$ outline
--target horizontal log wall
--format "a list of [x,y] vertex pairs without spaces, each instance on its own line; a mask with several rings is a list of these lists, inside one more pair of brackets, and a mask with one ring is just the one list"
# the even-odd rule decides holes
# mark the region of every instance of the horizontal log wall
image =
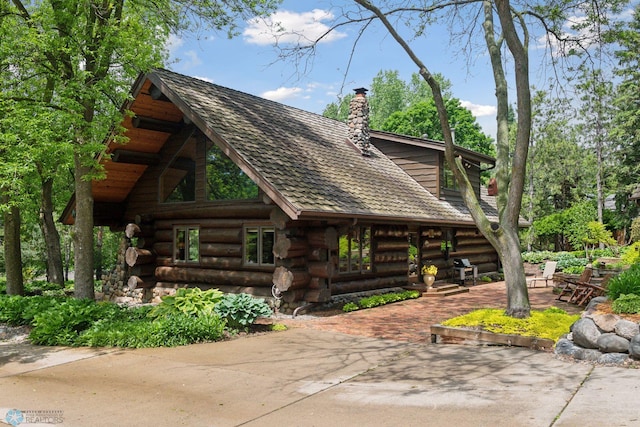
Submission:
[[452,230],[453,241],[455,250],[449,251],[449,258],[445,260],[445,255],[441,250],[441,242],[443,241],[445,234],[443,229],[436,227],[422,227],[419,232],[420,256],[421,265],[435,264],[439,269],[437,279],[442,280],[453,278],[452,274],[453,262],[454,258],[465,258],[469,260],[472,265],[476,265],[478,269],[478,273],[494,272],[498,270],[498,258],[497,253],[485,237],[476,228],[460,228]]
[[[257,288],[267,288],[270,295],[274,266],[249,267],[243,264],[243,226],[252,224],[269,225],[269,217],[274,206],[265,206],[260,200],[253,204],[243,201],[236,205],[211,206],[196,206],[190,211],[176,210],[171,217],[168,213],[154,213],[152,218],[161,218],[154,221],[155,229],[153,251],[157,255],[154,272],[155,278],[164,287],[181,286],[186,284],[190,286],[239,288],[253,290]],[[183,226],[199,228],[199,241],[200,257],[198,262],[177,261],[173,259],[174,241],[174,228]],[[213,213],[214,218],[205,216]],[[206,215],[201,218],[197,215]]]

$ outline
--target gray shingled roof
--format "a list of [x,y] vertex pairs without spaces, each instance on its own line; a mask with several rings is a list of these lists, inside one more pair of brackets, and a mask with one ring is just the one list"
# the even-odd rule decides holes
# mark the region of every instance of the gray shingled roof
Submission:
[[298,217],[307,217],[333,215],[355,217],[385,217],[393,219],[452,222],[473,222],[463,204],[451,204],[438,199],[414,180],[376,148],[372,147],[370,157],[363,156],[347,139],[347,124],[275,102],[165,70],[157,70],[148,76],[206,135],[219,137],[242,162],[241,167],[271,194],[275,194],[274,201]]

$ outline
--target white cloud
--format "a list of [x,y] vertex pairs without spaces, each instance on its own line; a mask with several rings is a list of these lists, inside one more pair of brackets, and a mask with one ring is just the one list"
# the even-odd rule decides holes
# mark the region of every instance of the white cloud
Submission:
[[475,117],[491,116],[495,116],[497,112],[497,108],[492,105],[484,105],[474,104],[469,101],[461,101],[461,106],[466,108],[470,110]]
[[175,57],[176,55],[177,50],[184,44],[184,40],[180,37],[174,34],[171,34],[168,39],[166,43],[165,48],[168,52],[170,56],[171,57]]
[[282,102],[290,99],[297,98],[304,92],[302,88],[296,87],[280,87],[277,89],[264,92],[261,95],[262,97],[273,101]]
[[192,50],[190,50],[184,53],[184,54],[188,59],[183,62],[182,61],[182,66],[185,70],[186,69],[192,68],[202,64],[202,60],[199,57],[196,51]]
[[248,26],[243,33],[246,41],[253,44],[263,45],[278,44],[291,44],[310,45],[319,38],[323,37],[320,42],[327,43],[346,37],[346,33],[335,30],[325,35],[330,27],[323,22],[334,19],[334,15],[329,11],[315,9],[309,12],[297,13],[284,10],[277,12],[266,18],[253,18],[248,22]]

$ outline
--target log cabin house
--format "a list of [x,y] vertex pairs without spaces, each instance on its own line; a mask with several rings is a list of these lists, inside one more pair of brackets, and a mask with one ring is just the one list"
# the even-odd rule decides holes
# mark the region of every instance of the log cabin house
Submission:
[[[417,254],[416,265],[432,263],[439,267],[438,280],[450,278],[453,257],[466,257],[482,272],[498,271],[498,254],[476,228],[445,165],[443,142],[369,130],[365,90],[356,90],[348,124],[166,70],[156,70],[137,79],[132,89],[132,99],[122,109],[132,111],[122,122],[128,142],[123,145],[110,136],[102,160],[107,178],[93,183],[95,224],[125,231],[132,243],[126,251],[130,288],[195,286],[268,296],[275,290],[288,304],[326,301],[333,295],[408,285],[411,246]],[[480,185],[481,167],[491,167],[495,159],[458,147],[486,211],[497,215],[492,199]],[[72,225],[75,201],[70,199],[61,221]]]

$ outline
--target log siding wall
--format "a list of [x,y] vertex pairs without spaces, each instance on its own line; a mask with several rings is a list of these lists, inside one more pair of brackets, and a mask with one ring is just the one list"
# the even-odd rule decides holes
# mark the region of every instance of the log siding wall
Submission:
[[[348,230],[349,224],[323,221],[292,221],[265,197],[253,200],[223,201],[211,202],[206,200],[205,172],[206,138],[193,129],[172,136],[160,153],[161,163],[149,167],[130,195],[125,218],[129,223],[127,237],[136,237],[136,244],[127,250],[130,271],[129,286],[133,288],[197,286],[203,288],[218,288],[226,292],[245,292],[261,296],[271,296],[273,291],[279,292],[286,303],[328,301],[332,295],[408,285],[409,240],[412,236],[418,242],[420,262],[434,262],[440,268],[438,279],[446,279],[454,257],[468,258],[483,272],[497,270],[497,256],[487,241],[472,228],[455,230],[456,248],[447,261],[440,250],[442,229],[436,226],[409,229],[408,225],[360,224],[371,228],[371,270],[350,274],[338,274],[338,237],[341,230]],[[163,170],[181,149],[188,138],[196,142],[196,201],[181,203],[159,203],[158,188]],[[243,263],[243,227],[257,224],[275,227],[274,266],[248,266]],[[198,226],[200,259],[192,264],[173,260],[175,226]],[[407,160],[405,167],[430,190],[437,184],[438,153],[421,150],[421,161]]]

